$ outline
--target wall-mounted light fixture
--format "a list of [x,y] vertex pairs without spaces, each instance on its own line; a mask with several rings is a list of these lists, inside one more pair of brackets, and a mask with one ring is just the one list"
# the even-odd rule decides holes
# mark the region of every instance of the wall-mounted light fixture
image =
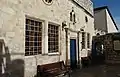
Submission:
[[63,21],[62,24],[62,31],[66,25],[67,27],[67,22],[65,21]]
[[84,32],[84,29],[81,28],[80,31],[83,32]]
[[79,29],[81,30],[79,31],[84,32],[84,30],[85,26],[84,26]]

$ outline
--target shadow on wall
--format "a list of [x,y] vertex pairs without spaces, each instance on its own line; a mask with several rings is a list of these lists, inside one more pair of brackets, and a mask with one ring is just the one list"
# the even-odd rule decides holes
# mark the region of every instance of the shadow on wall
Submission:
[[11,60],[10,56],[12,55],[9,53],[9,49],[5,44],[4,40],[2,39],[0,39],[0,77],[24,77],[24,61],[21,59],[19,59]]

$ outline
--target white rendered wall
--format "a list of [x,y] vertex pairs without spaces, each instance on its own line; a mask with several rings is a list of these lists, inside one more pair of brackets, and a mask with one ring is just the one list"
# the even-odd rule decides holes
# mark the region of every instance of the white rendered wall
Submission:
[[118,30],[117,30],[115,25],[112,20],[107,10],[106,10],[107,22],[108,33],[118,32]]

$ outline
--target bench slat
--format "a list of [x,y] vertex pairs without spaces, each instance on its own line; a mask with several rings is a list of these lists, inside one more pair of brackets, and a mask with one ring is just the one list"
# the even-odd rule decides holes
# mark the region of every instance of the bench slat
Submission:
[[[68,75],[70,73],[66,66],[64,65],[64,61],[60,61],[60,62],[53,63],[42,65],[38,65],[37,68],[37,77],[53,77],[63,74],[67,74],[68,72]],[[71,75],[69,75],[69,76],[70,76]]]

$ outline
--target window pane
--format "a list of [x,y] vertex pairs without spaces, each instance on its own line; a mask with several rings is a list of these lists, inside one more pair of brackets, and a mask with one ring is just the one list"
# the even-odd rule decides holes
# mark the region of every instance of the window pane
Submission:
[[29,35],[29,31],[26,31],[26,35]]
[[25,42],[25,46],[29,46],[29,41],[27,42]]
[[31,25],[34,25],[34,22],[36,21],[32,20],[31,19],[31,23],[30,21]]
[[38,46],[38,42],[36,40],[34,43],[35,48],[36,47]]
[[31,26],[31,30],[34,30],[34,26]]
[[34,36],[38,36],[38,32],[34,32]]

